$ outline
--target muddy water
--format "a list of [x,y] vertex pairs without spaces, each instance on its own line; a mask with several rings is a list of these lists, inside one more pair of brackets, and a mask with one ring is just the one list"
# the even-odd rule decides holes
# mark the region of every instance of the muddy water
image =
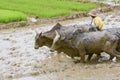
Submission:
[[[62,53],[61,54],[57,54],[56,52],[53,53],[48,50],[50,49],[45,46],[42,47],[37,50],[34,49],[34,40],[35,34],[36,34],[34,30],[36,30],[39,32],[44,32],[51,29],[54,24],[55,26],[55,23],[52,24],[48,25],[49,24],[42,26],[33,28],[23,28],[19,29],[1,30],[0,33],[0,76],[0,80],[102,80],[100,79],[107,80],[119,80],[120,78],[120,61],[114,63],[108,60],[101,63],[97,62],[97,59],[92,58],[94,59],[91,62],[84,64],[81,63],[75,64],[72,59]],[[120,12],[118,11],[116,12],[115,10],[114,14],[112,11],[112,13],[100,14],[100,16],[104,19],[105,25],[106,23],[107,28],[118,27],[120,27]],[[60,23],[64,25],[86,24],[90,24],[90,17],[87,18],[79,19],[65,21]]]

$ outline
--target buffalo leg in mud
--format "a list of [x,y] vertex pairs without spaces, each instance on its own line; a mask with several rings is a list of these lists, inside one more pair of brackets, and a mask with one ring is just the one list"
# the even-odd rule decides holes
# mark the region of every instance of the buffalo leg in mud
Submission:
[[114,56],[110,54],[110,59],[111,61],[114,57]]
[[81,56],[80,62],[85,63],[85,58],[86,52],[81,50],[79,50],[80,58]]
[[78,60],[74,59],[74,62],[75,64],[80,62],[80,60]]
[[[94,53],[88,53],[87,52],[88,57],[87,58],[87,62],[90,61]],[[99,51],[99,53],[95,53],[96,54],[98,58],[102,55],[101,54]]]
[[110,50],[106,51],[111,55],[110,59],[114,58],[112,57],[114,56],[118,58],[119,60],[120,58],[120,52],[116,50],[118,42],[119,41],[114,42],[113,46],[112,44],[111,46],[112,46]]
[[116,34],[119,39],[118,42],[116,50],[119,52],[120,52],[120,33],[118,31]]
[[120,51],[120,41],[119,39],[116,49],[119,53]]
[[88,53],[87,62],[90,61],[93,55],[93,53]]
[[120,51],[120,43],[118,43],[118,45],[116,49],[119,53]]

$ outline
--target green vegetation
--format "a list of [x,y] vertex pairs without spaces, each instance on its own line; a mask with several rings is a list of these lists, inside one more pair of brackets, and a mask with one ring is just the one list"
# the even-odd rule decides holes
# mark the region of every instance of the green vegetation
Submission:
[[117,1],[120,3],[120,0]]
[[35,15],[40,16],[46,18],[51,17],[64,15],[76,12],[77,11],[87,11],[97,7],[97,5],[96,4],[86,3],[77,2],[73,1],[63,0],[0,0],[0,9],[5,9],[19,11],[24,13],[28,15]]
[[6,23],[11,22],[22,21],[27,20],[27,16],[24,14],[20,12],[14,11],[4,10],[0,10],[0,23]]

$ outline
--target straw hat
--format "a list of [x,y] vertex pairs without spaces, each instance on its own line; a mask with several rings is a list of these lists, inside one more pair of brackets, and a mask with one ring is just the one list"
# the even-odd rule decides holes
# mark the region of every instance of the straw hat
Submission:
[[97,16],[97,12],[94,10],[91,11],[87,14],[90,16]]

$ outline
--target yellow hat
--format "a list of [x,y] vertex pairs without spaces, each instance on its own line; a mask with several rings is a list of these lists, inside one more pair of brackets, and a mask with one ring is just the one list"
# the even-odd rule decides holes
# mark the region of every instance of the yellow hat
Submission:
[[93,10],[89,12],[88,15],[93,16],[97,16],[97,12],[94,10]]

